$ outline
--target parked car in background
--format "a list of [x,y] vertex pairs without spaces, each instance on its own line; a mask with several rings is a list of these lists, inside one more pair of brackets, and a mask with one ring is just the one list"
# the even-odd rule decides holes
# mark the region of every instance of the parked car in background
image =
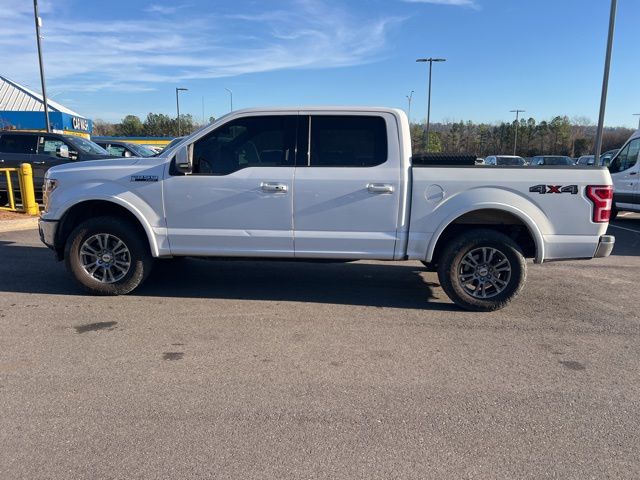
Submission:
[[485,157],[484,163],[485,165],[502,166],[525,166],[527,163],[524,158],[519,156],[505,155],[493,155]]
[[536,166],[570,166],[575,165],[573,159],[567,156],[542,155],[533,157],[531,165]]
[[575,163],[577,165],[586,166],[590,165],[594,165],[595,161],[594,160],[595,156],[593,155],[584,155],[579,157]]
[[[32,167],[36,198],[42,198],[42,189],[45,173],[51,167],[71,162],[112,158],[107,151],[95,143],[78,136],[50,133],[28,132],[2,131],[0,135],[0,167],[16,168],[23,163],[30,163]],[[2,175],[0,179],[0,205],[5,205],[8,200],[6,176]]]
[[600,165],[603,166],[609,166],[613,157],[621,150],[619,149],[612,149],[602,154],[600,158]]
[[123,141],[99,141],[95,142],[105,149],[110,155],[118,157],[149,157],[155,155],[156,153],[150,149],[142,145]]
[[614,197],[611,217],[614,219],[619,211],[627,211],[640,212],[640,130],[637,130],[619,151],[611,160],[609,167],[614,186]]

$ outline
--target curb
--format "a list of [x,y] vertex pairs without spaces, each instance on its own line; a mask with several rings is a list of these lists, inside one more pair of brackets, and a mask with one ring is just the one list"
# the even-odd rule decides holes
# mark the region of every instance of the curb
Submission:
[[25,230],[36,229],[38,226],[38,217],[30,217],[30,218],[11,220],[0,220],[0,233]]

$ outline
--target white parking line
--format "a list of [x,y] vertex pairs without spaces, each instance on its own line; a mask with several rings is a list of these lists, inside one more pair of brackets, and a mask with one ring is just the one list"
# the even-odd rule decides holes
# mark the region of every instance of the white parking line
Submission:
[[616,225],[612,224],[609,224],[610,227],[618,228],[624,230],[632,232],[638,234],[640,234],[640,231],[629,228]]

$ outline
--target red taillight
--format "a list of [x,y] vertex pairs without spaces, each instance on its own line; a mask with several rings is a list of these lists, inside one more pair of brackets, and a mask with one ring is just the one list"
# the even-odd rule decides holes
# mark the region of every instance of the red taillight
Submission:
[[587,197],[591,200],[594,206],[593,211],[593,222],[598,223],[604,223],[609,222],[611,212],[613,196],[613,187],[609,185],[607,186],[587,186],[586,193]]

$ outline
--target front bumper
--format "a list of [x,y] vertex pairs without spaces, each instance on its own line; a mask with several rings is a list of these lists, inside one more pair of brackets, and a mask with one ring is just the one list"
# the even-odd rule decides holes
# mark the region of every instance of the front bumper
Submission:
[[611,253],[614,247],[615,243],[615,237],[611,235],[601,235],[594,257],[595,258],[599,258],[608,257]]
[[47,220],[40,218],[38,223],[40,239],[46,246],[52,249],[55,249],[55,240],[58,227],[59,223],[57,220]]

